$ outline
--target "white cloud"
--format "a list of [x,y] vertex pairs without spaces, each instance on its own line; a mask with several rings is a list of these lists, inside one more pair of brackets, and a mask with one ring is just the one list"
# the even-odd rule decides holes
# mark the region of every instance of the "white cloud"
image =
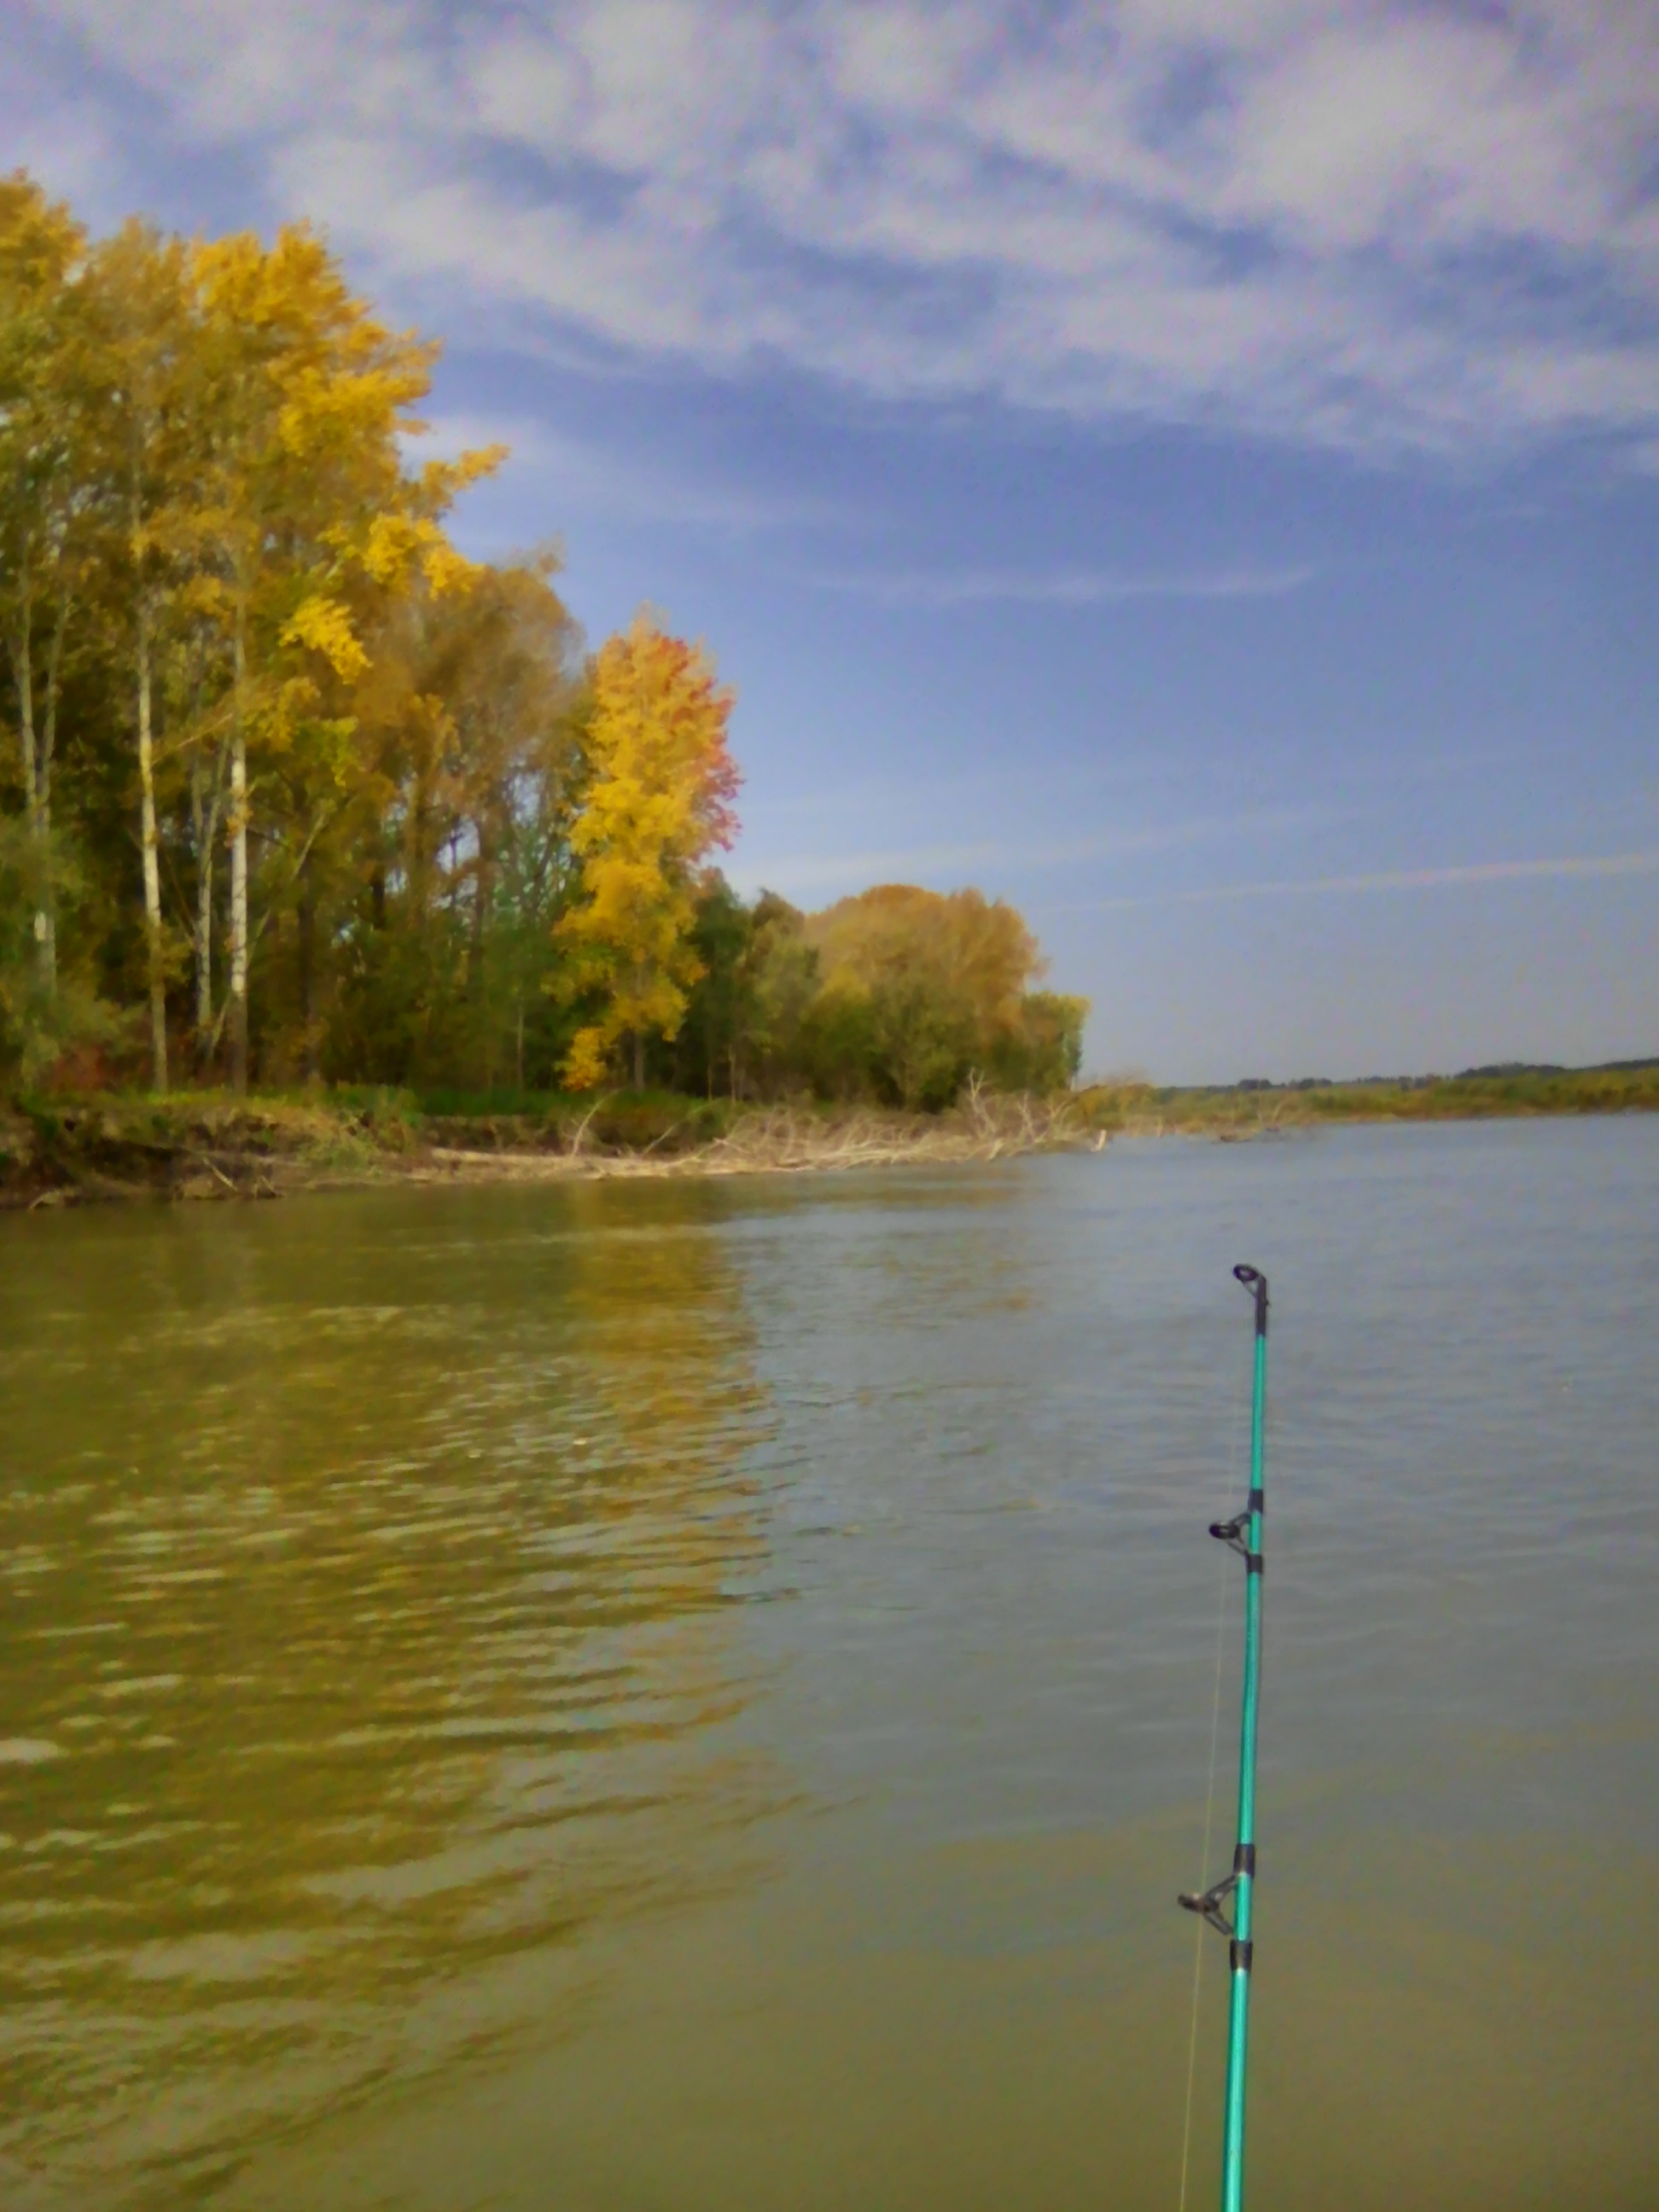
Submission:
[[824,586],[867,595],[890,605],[946,608],[973,604],[1006,603],[1073,606],[1150,599],[1213,600],[1284,596],[1312,582],[1316,570],[1306,565],[1266,568],[1242,568],[1203,572],[1137,574],[1085,570],[1044,574],[1012,572],[973,572],[958,574],[922,573],[885,574],[876,572],[819,578]]
[[558,432],[539,419],[517,415],[446,413],[431,416],[423,434],[407,441],[415,456],[452,458],[467,450],[503,445],[509,448],[514,483],[546,489],[550,504],[562,512],[598,514],[609,520],[683,525],[738,535],[814,523],[843,523],[856,519],[858,510],[823,500],[769,495],[732,484],[704,483],[610,445],[591,442]]
[[1023,842],[1003,838],[839,853],[782,855],[753,860],[745,854],[728,872],[739,888],[803,892],[896,881],[960,877],[963,872],[993,872],[1000,881],[1113,859],[1214,842],[1269,837],[1332,826],[1345,817],[1342,811],[1322,806],[1278,806],[1131,829],[1105,830],[1066,838]]
[[1068,911],[1108,911],[1156,905],[1203,903],[1292,896],[1389,892],[1450,887],[1477,886],[1537,878],[1601,878],[1659,873],[1659,849],[1610,855],[1542,858],[1220,886],[1096,902]]
[[1482,9],[1432,0],[1076,0],[1035,13],[1011,0],[544,0],[506,15],[482,1],[382,0],[373,10],[230,0],[34,0],[36,24],[71,33],[105,71],[142,86],[178,149],[234,148],[262,164],[276,210],[316,214],[390,286],[438,286],[461,314],[490,312],[631,354],[678,356],[727,374],[772,359],[884,394],[988,392],[1022,404],[1242,423],[1323,442],[1455,446],[1588,428],[1650,435],[1659,418],[1659,208],[1650,161],[1659,121],[1659,15],[1648,0],[1531,0]]

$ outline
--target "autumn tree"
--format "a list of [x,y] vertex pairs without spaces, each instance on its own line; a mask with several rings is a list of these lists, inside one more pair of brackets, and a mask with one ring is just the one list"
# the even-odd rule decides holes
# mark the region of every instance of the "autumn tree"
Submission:
[[647,1041],[653,1034],[672,1040],[703,966],[692,943],[699,866],[714,848],[728,846],[736,830],[732,806],[738,780],[726,740],[733,695],[718,684],[712,664],[702,650],[669,635],[642,614],[626,634],[607,641],[594,661],[586,742],[591,781],[571,840],[580,868],[580,897],[558,926],[557,936],[571,957],[559,988],[592,1000],[592,1014],[577,1031],[564,1065],[565,1080],[578,1091],[599,1085],[612,1053],[627,1040],[635,1087],[643,1086]]
[[526,1017],[532,1001],[547,1000],[538,988],[551,932],[574,890],[574,856],[571,838],[587,770],[580,738],[576,628],[553,585],[559,557],[546,549],[483,573],[459,600],[441,640],[437,672],[455,729],[462,769],[457,790],[459,832],[453,844],[455,893],[465,914],[465,996],[469,1046],[486,1087],[496,1079],[502,1047],[509,1036],[516,1083],[524,1083]]
[[884,885],[845,900],[809,920],[805,928],[822,963],[823,987],[811,1012],[819,1082],[864,1073],[877,1090],[911,1109],[947,1104],[972,1069],[990,1075],[1000,1060],[1015,1066],[1025,1030],[1028,987],[1046,968],[1035,938],[1014,908],[971,889],[944,895],[911,885]]
[[498,568],[479,568],[463,587],[441,594],[419,589],[404,594],[374,640],[374,666],[357,693],[363,803],[342,822],[342,857],[355,856],[358,892],[343,936],[347,962],[331,1052],[331,1063],[394,1080],[453,1081],[467,1068],[488,1087],[508,1062],[521,1080],[526,1037],[554,1008],[539,986],[554,958],[553,927],[568,899],[573,867],[568,839],[581,768],[576,713],[575,627],[552,584],[557,560],[545,550]]
[[210,351],[211,463],[200,529],[217,565],[231,653],[228,839],[231,861],[229,1006],[233,1085],[245,1090],[248,1067],[250,735],[274,756],[310,743],[319,750],[323,794],[314,796],[287,856],[291,873],[307,858],[340,778],[339,743],[349,734],[349,714],[329,712],[328,684],[350,684],[370,662],[353,616],[353,586],[397,587],[416,577],[434,592],[459,587],[472,572],[444,538],[440,519],[459,489],[497,464],[496,450],[431,464],[412,478],[404,468],[399,436],[423,427],[409,410],[428,392],[435,348],[386,328],[347,287],[337,264],[315,234],[304,225],[284,228],[269,250],[248,234],[200,246],[194,266]]
[[36,898],[33,926],[39,1000],[48,1011],[58,986],[52,845],[52,793],[64,648],[92,505],[84,452],[85,429],[78,270],[86,236],[73,216],[21,173],[0,179],[0,625],[10,680],[27,832],[32,848],[23,867]]
[[1003,1087],[1057,1088],[1076,1074],[1085,1002],[1033,988],[1043,964],[1024,922],[1001,901],[889,885],[809,916],[769,892],[747,901],[709,863],[734,832],[730,698],[706,655],[642,617],[585,665],[547,552],[493,565],[464,559],[447,534],[453,501],[498,459],[494,451],[411,464],[436,348],[386,325],[310,229],[186,242],[136,219],[100,241],[21,174],[0,180],[0,707],[14,739],[0,755],[0,1062],[39,1081],[71,1037],[96,1038],[117,1080],[141,1065],[161,1091],[191,1029],[198,1080],[228,1059],[232,1081],[368,1080],[463,1090],[599,1084],[611,1066],[732,1097],[820,1095],[942,1106],[973,1072]]
[[139,792],[139,830],[152,1085],[158,1093],[167,1087],[167,949],[161,894],[156,772],[157,682],[169,648],[178,646],[194,574],[191,562],[203,455],[201,394],[196,386],[199,349],[186,246],[135,218],[94,252],[87,281],[91,355],[110,503],[117,657],[128,664]]

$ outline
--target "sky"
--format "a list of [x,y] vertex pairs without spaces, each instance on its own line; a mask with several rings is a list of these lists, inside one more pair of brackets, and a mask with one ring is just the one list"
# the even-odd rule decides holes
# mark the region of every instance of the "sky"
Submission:
[[1659,15],[1652,0],[0,0],[0,165],[23,164],[100,229],[137,209],[188,233],[314,220],[382,309],[443,339],[428,439],[440,450],[505,439],[514,459],[458,515],[457,537],[479,555],[560,539],[568,599],[593,643],[645,604],[708,646],[738,695],[732,737],[746,778],[732,878],[815,907],[882,880],[977,886],[1019,905],[1051,956],[1050,986],[1091,998],[1087,1068],[1183,1082],[1441,1070],[1509,1059],[1581,1062],[1659,1054]]

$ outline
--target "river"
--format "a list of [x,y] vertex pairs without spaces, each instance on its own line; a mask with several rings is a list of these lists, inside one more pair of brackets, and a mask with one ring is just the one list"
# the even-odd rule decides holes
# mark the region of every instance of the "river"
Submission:
[[[96,2212],[204,2206],[243,2212],[1174,2212],[1179,2203],[1196,1925],[1173,1901],[1231,1859],[1240,1571],[1204,1527],[1243,1500],[1250,1306],[1228,1271],[1249,1259],[1273,1278],[1267,1644],[1250,2145],[1251,2200],[1264,2209],[1630,2212],[1659,2203],[1659,1118],[1354,1129],[1273,1143],[1122,1142],[1100,1156],[791,1180],[366,1193],[252,1206],[112,1209],[0,1220],[0,2203]],[[1225,1949],[1206,1936],[1188,2201],[1214,2202]],[[1220,1748],[1211,1850],[1202,1847],[1220,1642]]]

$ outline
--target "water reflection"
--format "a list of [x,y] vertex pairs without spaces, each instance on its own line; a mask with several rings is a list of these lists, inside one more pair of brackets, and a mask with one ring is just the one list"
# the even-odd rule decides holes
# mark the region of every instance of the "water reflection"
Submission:
[[[1277,1291],[1252,2199],[1291,2211],[1659,2204],[1650,1947],[1657,1936],[1659,1436],[1659,1117],[1590,1125],[1354,1131],[1306,1146],[1146,1146],[978,1170],[667,1189],[414,1195],[264,1211],[0,1222],[6,1647],[0,1654],[0,2030],[8,2073],[0,2204],[19,2212],[7,2155],[61,2178],[55,2204],[305,2212],[1149,2212],[1176,2202],[1195,1939],[1172,1898],[1225,1865],[1202,1841],[1218,1595],[1240,1579],[1201,1531],[1242,1486],[1250,1338],[1230,1264],[1262,1262]],[[1224,1952],[1212,1948],[1201,2011],[1192,2203],[1213,2202]],[[1228,1830],[1237,1613],[1226,1625],[1218,1835]]]
[[508,2033],[533,1995],[524,1961],[562,1936],[731,1879],[769,1785],[763,1766],[707,1741],[749,1694],[729,1656],[726,1617],[760,1564],[763,1526],[738,1460],[760,1413],[742,1309],[719,1244],[700,1224],[586,1190],[524,1225],[491,1194],[427,1211],[356,1200],[236,1223],[151,1213],[14,1238],[3,1297],[9,1476],[3,1503],[6,1601],[0,1663],[0,1936],[10,2154],[27,2169],[161,2204],[210,2190],[260,2136]]

